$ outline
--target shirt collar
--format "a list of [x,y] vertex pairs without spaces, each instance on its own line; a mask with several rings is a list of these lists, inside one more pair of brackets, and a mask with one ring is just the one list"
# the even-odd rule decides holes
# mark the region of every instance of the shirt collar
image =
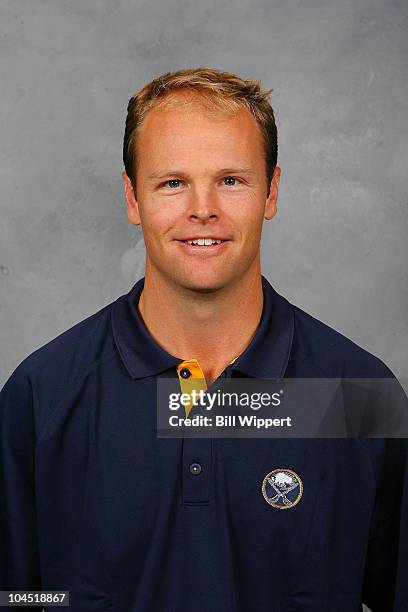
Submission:
[[[280,378],[284,376],[288,363],[293,340],[294,328],[294,319],[293,310],[290,303],[276,292],[266,278],[262,275],[262,283],[264,298],[261,320],[251,343],[230,367],[235,370],[249,376],[259,378]],[[182,359],[168,353],[158,344],[148,331],[137,309],[137,305],[144,285],[144,276],[131,289],[127,294],[121,296],[114,302],[112,310],[112,327],[114,339],[120,355],[131,378],[142,378],[155,375],[178,365]]]

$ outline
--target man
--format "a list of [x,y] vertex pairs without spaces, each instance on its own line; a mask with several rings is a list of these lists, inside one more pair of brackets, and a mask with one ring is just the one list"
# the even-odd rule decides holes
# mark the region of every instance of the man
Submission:
[[277,165],[277,138],[273,110],[260,84],[214,69],[200,68],[165,74],[147,85],[129,101],[124,144],[124,186],[129,222],[141,225],[146,246],[146,274],[127,293],[28,356],[9,378],[1,394],[1,589],[69,589],[71,610],[77,612],[108,611],[123,612],[269,612],[355,612],[365,603],[375,612],[402,612],[408,610],[407,448],[404,440],[370,439],[163,439],[156,436],[156,386],[159,378],[178,378],[181,391],[189,380],[204,388],[223,378],[393,377],[381,361],[278,295],[261,273],[259,248],[263,221],[276,215],[280,169]]

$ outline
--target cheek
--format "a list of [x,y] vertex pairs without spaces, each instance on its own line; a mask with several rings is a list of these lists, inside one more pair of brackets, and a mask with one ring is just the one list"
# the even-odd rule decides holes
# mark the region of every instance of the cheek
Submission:
[[243,236],[247,242],[255,242],[259,240],[259,235],[262,228],[264,207],[257,198],[244,198],[241,200],[230,201],[228,205],[228,217],[232,227],[235,227]]
[[166,206],[161,203],[156,204],[145,208],[141,216],[142,225],[146,234],[147,233],[157,236],[163,235],[165,233],[170,229],[175,226],[179,217],[174,207]]
[[165,258],[164,251],[170,243],[171,237],[174,233],[174,229],[179,225],[179,215],[175,215],[175,211],[158,204],[157,207],[145,208],[141,217],[141,223],[146,249],[152,256],[155,252],[157,257]]

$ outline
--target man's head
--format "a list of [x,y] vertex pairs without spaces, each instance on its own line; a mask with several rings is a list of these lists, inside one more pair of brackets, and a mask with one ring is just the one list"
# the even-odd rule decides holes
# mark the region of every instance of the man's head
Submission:
[[[207,68],[199,68],[169,73],[154,80],[131,98],[128,107],[123,152],[125,171],[123,175],[129,222],[141,225],[146,245],[147,259],[146,274],[159,275],[162,280],[196,291],[214,291],[242,278],[246,274],[259,272],[259,249],[263,218],[273,218],[275,213],[280,170],[277,166],[277,134],[273,111],[268,100],[269,91],[262,91],[258,81],[245,81],[234,75]],[[212,238],[223,241],[215,245],[190,245],[187,241],[196,238]]]

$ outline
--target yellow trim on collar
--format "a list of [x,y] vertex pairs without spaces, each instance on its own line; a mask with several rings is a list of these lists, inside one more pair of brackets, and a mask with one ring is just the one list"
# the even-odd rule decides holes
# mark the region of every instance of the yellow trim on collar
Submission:
[[[177,366],[177,371],[181,389],[181,392],[191,395],[192,390],[198,391],[202,390],[207,391],[207,385],[205,377],[200,365],[197,359],[192,358],[180,362]],[[183,368],[187,368],[192,375],[188,378],[183,378],[180,373]],[[191,402],[184,407],[187,418],[193,406],[192,406]]]
[[[195,358],[191,358],[180,362],[177,366],[177,372],[180,384],[181,392],[191,395],[191,391],[195,390],[198,392],[201,390],[207,391],[207,385],[204,373],[197,359]],[[188,378],[183,378],[180,373],[184,368],[188,369],[192,375]],[[193,406],[190,404],[185,405],[185,411],[187,418]],[[235,362],[238,357],[237,355],[229,364],[229,365]]]

